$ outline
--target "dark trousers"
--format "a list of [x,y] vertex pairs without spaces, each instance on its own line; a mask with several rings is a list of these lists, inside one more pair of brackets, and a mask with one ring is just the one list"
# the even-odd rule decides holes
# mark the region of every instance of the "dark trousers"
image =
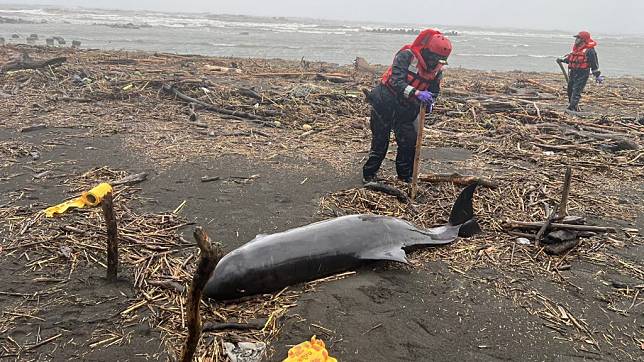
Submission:
[[408,181],[412,176],[417,134],[417,125],[415,121],[419,111],[419,107],[416,103],[400,100],[383,85],[377,85],[370,94],[369,99],[372,106],[370,125],[372,134],[371,147],[368,159],[363,167],[363,175],[365,179],[375,176],[381,165],[387,153],[391,131],[394,131],[398,148],[396,159],[396,170],[399,178]]
[[567,90],[569,102],[568,110],[577,111],[579,110],[578,106],[581,98],[582,93],[587,83],[590,74],[588,69],[574,69],[569,71],[569,81],[567,86]]

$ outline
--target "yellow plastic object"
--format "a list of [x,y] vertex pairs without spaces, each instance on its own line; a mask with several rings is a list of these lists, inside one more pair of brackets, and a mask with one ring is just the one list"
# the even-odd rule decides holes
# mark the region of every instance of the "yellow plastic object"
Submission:
[[326,349],[323,341],[316,339],[316,336],[312,336],[310,341],[305,341],[291,348],[288,352],[288,357],[282,362],[337,362],[337,359],[330,357]]
[[105,196],[112,191],[112,186],[107,183],[101,183],[87,192],[83,192],[80,197],[76,198],[48,208],[44,211],[46,217],[52,217],[56,214],[61,214],[72,208],[76,208],[93,207],[99,205]]

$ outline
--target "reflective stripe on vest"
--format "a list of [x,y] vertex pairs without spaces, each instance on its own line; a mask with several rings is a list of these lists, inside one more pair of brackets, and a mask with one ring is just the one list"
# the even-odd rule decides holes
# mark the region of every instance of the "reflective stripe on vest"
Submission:
[[568,64],[569,69],[588,69],[590,66],[587,59],[586,53],[588,49],[584,47],[584,49],[570,53],[567,58]]

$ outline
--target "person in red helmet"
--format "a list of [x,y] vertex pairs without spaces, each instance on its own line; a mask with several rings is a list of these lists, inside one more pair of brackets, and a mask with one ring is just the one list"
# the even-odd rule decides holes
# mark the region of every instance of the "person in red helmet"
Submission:
[[591,37],[590,33],[586,31],[581,31],[575,36],[575,42],[573,46],[572,52],[561,58],[557,59],[558,62],[567,63],[569,70],[569,79],[567,89],[569,104],[567,111],[574,112],[580,111],[579,104],[582,93],[585,87],[591,72],[595,77],[596,82],[600,84],[604,81],[604,77],[600,74],[598,58],[595,48],[597,44]]
[[421,32],[412,44],[406,45],[397,52],[392,64],[383,75],[381,81],[367,96],[372,108],[370,122],[372,137],[369,156],[363,167],[363,183],[371,182],[377,180],[377,173],[387,153],[391,131],[394,131],[398,147],[396,159],[396,171],[399,179],[405,182],[411,182],[417,134],[417,128],[415,121],[418,115],[420,103],[431,107],[440,92],[440,83],[443,76],[442,67],[447,63],[447,59],[452,50],[452,43],[436,29],[428,29]]

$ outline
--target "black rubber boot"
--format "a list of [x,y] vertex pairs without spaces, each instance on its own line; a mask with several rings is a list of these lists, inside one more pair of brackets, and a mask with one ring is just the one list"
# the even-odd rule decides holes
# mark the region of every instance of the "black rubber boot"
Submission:
[[378,180],[377,176],[375,175],[369,175],[367,176],[363,176],[362,183],[365,184],[373,182],[377,182]]

